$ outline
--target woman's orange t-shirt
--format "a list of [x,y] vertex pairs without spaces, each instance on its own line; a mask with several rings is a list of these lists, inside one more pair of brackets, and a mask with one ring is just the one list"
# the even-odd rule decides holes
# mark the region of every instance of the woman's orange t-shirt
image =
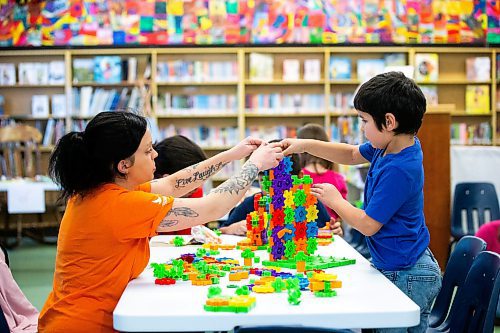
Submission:
[[156,229],[171,208],[174,198],[150,193],[151,188],[149,183],[140,186],[137,191],[127,190],[115,184],[106,184],[99,188],[96,192],[82,200],[70,198],[59,231],[53,288],[40,314],[39,321],[39,332],[61,333],[74,332],[114,332],[112,313],[129,281],[137,277],[145,268],[149,260],[149,237],[156,235]]

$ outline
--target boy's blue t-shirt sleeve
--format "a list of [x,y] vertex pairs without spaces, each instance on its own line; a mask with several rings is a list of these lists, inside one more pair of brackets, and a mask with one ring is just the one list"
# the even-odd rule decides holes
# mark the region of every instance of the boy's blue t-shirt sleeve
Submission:
[[383,224],[387,223],[393,217],[403,204],[408,200],[408,196],[412,193],[412,184],[403,170],[396,167],[389,167],[381,173],[378,179],[377,184],[373,189],[373,193],[369,202],[365,208],[366,214],[375,220]]
[[370,142],[367,142],[359,146],[359,149],[360,153],[364,158],[370,162],[372,162],[373,158],[375,154],[376,150],[371,144]]
[[247,214],[251,213],[254,209],[254,195],[252,195],[244,199],[244,201],[239,205],[232,209],[229,214],[228,219],[224,222],[222,226],[228,226],[232,224],[246,219]]

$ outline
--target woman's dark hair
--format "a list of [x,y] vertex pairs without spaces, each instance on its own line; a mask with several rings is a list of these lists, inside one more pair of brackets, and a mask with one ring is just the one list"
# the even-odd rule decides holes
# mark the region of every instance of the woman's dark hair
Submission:
[[147,128],[147,120],[141,116],[128,112],[102,112],[96,115],[88,124],[84,132],[71,132],[63,136],[58,142],[50,158],[49,165],[49,176],[62,187],[61,199],[65,200],[75,195],[85,196],[100,185],[114,181],[116,177],[124,177],[125,175],[119,172],[117,167],[120,160],[129,159],[134,163],[132,157],[138,148]]
[[[299,129],[297,133],[297,138],[302,139],[313,139],[321,141],[329,142],[329,139],[323,127],[317,124],[312,124],[312,123],[304,126]],[[301,168],[304,168],[306,165],[313,164],[315,173],[319,173],[317,166],[318,164],[325,168],[329,170],[333,170],[333,162],[311,155],[307,153],[300,153]]]
[[154,174],[154,178],[160,178],[167,174],[172,174],[187,167],[191,166],[207,159],[207,157],[201,148],[195,143],[186,137],[181,135],[174,135],[176,136],[169,137],[154,145],[154,149],[157,151],[158,155],[155,160],[156,170]]
[[398,123],[398,127],[394,129],[394,134],[417,134],[422,122],[424,114],[426,111],[426,100],[421,90],[413,80],[408,78],[402,72],[390,72],[377,75],[361,85],[354,99],[354,107],[359,111],[366,112],[372,116],[379,131],[381,131],[386,123],[385,114],[392,113]]

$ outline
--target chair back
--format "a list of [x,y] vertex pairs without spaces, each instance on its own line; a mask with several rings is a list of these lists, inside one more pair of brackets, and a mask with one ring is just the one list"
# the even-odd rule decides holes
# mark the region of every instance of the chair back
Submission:
[[34,127],[21,124],[19,125],[11,125],[0,128],[0,166],[1,174],[7,178],[26,177],[34,177],[41,172],[41,155],[39,149],[39,145],[42,139],[42,134]]
[[474,235],[481,225],[493,220],[500,219],[500,212],[498,200],[494,185],[490,183],[458,183],[455,188],[452,210],[451,233],[457,240],[466,235]]
[[345,333],[352,332],[351,330],[337,329],[333,329],[313,327],[302,326],[280,325],[267,325],[263,326],[238,326],[234,328],[234,333]]
[[493,332],[494,328],[495,313],[499,297],[500,285],[500,255],[496,253],[488,251],[483,251],[477,257],[473,263],[462,288],[458,292],[456,296],[457,301],[455,301],[450,311],[450,323],[449,328],[451,333],[460,332]]
[[[458,291],[462,288],[473,261],[477,258],[478,254],[486,249],[486,242],[478,237],[472,236],[464,236],[457,244],[448,261],[443,278],[441,290],[437,296],[429,317],[429,327],[437,327],[443,324],[447,318],[449,310],[452,306],[452,300],[456,290]],[[444,326],[449,326],[448,320]]]

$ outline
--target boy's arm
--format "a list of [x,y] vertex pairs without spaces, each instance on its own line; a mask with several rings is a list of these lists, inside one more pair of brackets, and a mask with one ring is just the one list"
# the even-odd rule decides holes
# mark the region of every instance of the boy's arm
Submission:
[[366,214],[364,210],[355,207],[351,205],[348,201],[344,200],[338,200],[332,205],[332,209],[341,217],[341,219],[345,222],[366,236],[371,236],[377,233],[383,225],[383,224],[375,220]]
[[209,178],[221,170],[224,166],[233,161],[241,159],[247,156],[259,146],[263,142],[259,139],[247,138],[234,147],[226,151],[220,153],[206,160],[192,166],[183,169],[173,174],[163,178],[151,181],[151,192],[154,193],[176,197],[181,197],[199,187]]
[[305,152],[310,154],[339,164],[350,165],[355,165],[369,162],[360,154],[359,147],[360,146],[341,143],[327,142],[311,139],[285,139],[281,141],[284,155],[289,155],[293,153],[303,153]]

